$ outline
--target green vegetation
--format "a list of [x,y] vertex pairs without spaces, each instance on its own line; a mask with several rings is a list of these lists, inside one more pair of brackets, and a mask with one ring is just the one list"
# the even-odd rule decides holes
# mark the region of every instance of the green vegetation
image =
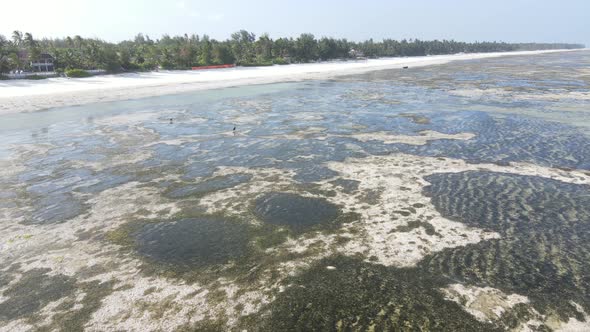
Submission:
[[9,320],[27,317],[35,314],[46,305],[51,302],[74,293],[75,287],[75,282],[74,278],[59,274],[52,276],[48,275],[51,269],[34,269],[29,271],[17,282],[1,294],[7,299],[0,304],[0,320]]
[[205,283],[218,278],[222,270],[237,277],[246,274],[254,274],[251,269],[255,266],[260,264],[260,259],[265,258],[262,251],[271,246],[277,245],[285,241],[287,234],[274,226],[253,227],[238,220],[232,219],[225,219],[221,216],[211,215],[194,215],[187,219],[171,220],[164,220],[160,222],[133,221],[125,224],[107,234],[107,239],[143,257],[144,262],[142,269],[144,273],[164,275],[170,277],[183,278],[190,282],[197,280]]
[[257,314],[244,318],[241,323],[244,329],[259,331],[455,331],[493,331],[502,329],[494,324],[479,322],[456,303],[445,300],[438,288],[444,286],[447,281],[424,274],[416,268],[401,269],[366,263],[360,259],[340,256],[326,258],[317,262],[309,269],[300,274],[289,278],[284,283],[289,286],[283,292],[279,293],[274,301],[266,307],[267,313],[261,316]]
[[194,66],[222,64],[235,64],[245,66],[253,66],[308,62],[323,60],[355,58],[359,56],[374,57],[418,56],[423,55],[452,54],[462,52],[489,52],[544,49],[583,48],[581,44],[554,44],[486,42],[467,43],[450,40],[442,40],[424,41],[416,39],[398,41],[389,39],[377,42],[371,39],[363,42],[352,42],[345,39],[337,39],[326,37],[318,39],[312,34],[306,33],[296,38],[284,38],[272,39],[266,34],[258,36],[244,29],[231,35],[229,39],[222,41],[211,39],[206,35],[188,34],[173,37],[166,35],[156,41],[142,34],[136,35],[134,39],[114,44],[102,40],[78,36],[54,39],[35,40],[31,34],[14,31],[10,40],[0,34],[0,74],[15,70],[24,70],[31,69],[29,63],[43,53],[47,53],[53,56],[56,70],[61,70],[78,68],[86,70],[93,69],[103,69],[111,72],[152,70],[157,68],[170,69],[187,69]]
[[51,324],[38,329],[39,332],[52,331],[83,331],[85,325],[91,318],[93,313],[99,309],[102,304],[102,300],[113,292],[114,280],[104,282],[96,281],[77,283],[77,290],[84,292],[85,296],[80,302],[81,305],[76,306],[76,301],[74,297],[70,295],[61,305],[62,312],[58,312],[52,319]]
[[80,69],[68,69],[70,70],[66,70],[65,73],[67,77],[76,78],[82,78],[91,76],[91,74],[84,70]]

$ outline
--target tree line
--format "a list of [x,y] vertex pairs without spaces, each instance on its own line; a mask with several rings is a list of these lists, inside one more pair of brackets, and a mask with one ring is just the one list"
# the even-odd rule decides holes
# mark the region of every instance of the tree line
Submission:
[[186,69],[197,66],[224,64],[234,64],[244,66],[257,66],[292,63],[300,63],[339,59],[348,59],[360,56],[369,57],[399,57],[481,52],[499,52],[527,50],[567,49],[584,48],[579,44],[548,43],[462,42],[451,40],[437,40],[425,41],[417,39],[401,40],[385,39],[381,41],[368,40],[360,42],[324,37],[318,39],[313,34],[305,33],[296,38],[285,38],[271,39],[268,34],[257,35],[244,30],[232,34],[230,38],[222,41],[213,39],[206,35],[188,34],[177,36],[164,35],[160,38],[155,40],[146,35],[138,34],[131,40],[114,43],[92,38],[83,38],[78,35],[72,37],[49,39],[34,39],[31,33],[13,32],[9,39],[0,34],[0,74],[16,70],[28,70],[30,61],[37,59],[43,52],[53,56],[56,70],[61,71],[69,69],[102,69],[112,72],[162,69]]

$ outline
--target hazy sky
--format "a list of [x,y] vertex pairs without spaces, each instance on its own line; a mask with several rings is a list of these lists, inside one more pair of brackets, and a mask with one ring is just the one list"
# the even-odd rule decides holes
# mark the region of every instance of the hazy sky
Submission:
[[260,34],[266,32],[272,37],[295,36],[303,32],[310,32],[318,36],[345,37],[352,40],[392,38],[451,39],[466,41],[484,40],[555,42],[581,42],[590,47],[590,0],[359,0],[300,0],[296,1],[266,0],[229,1],[223,0],[2,0],[0,4],[0,33],[9,37],[14,29],[32,33],[36,37],[61,37],[78,34],[87,37],[96,37],[111,41],[129,39],[140,32],[156,38],[165,33],[172,34],[194,33],[207,34],[214,38],[224,39],[237,30],[244,29]]

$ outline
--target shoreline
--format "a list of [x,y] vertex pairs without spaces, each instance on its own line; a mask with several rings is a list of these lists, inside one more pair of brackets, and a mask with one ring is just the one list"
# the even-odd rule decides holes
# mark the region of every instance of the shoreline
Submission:
[[75,106],[94,103],[138,99],[142,98],[240,86],[299,81],[314,79],[328,79],[343,75],[356,74],[385,69],[400,69],[405,66],[420,67],[445,64],[454,61],[470,60],[510,56],[521,56],[564,52],[585,51],[583,50],[552,50],[463,54],[374,59],[357,61],[312,63],[308,64],[297,64],[266,67],[240,67],[207,71],[168,71],[106,75],[87,78],[51,78],[40,81],[20,80],[0,81],[0,115],[37,111],[60,107]]

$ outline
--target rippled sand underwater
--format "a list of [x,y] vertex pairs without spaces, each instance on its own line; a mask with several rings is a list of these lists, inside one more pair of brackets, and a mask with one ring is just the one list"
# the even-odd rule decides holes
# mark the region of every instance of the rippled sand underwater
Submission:
[[439,66],[381,71],[331,80],[243,87],[121,102],[97,104],[6,116],[0,124],[0,330],[176,331],[197,330],[275,331],[294,330],[450,330],[590,330],[590,52],[565,53],[456,62]]

